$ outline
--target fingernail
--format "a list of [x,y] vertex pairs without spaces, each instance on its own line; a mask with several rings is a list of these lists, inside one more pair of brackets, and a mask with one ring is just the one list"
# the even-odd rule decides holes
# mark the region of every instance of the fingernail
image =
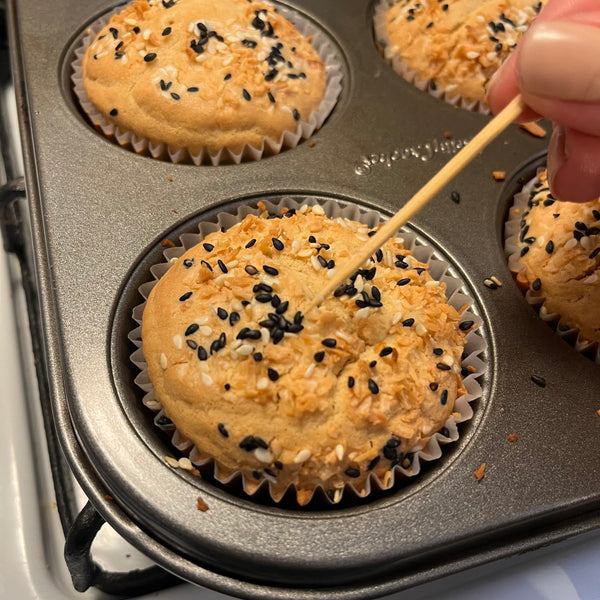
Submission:
[[523,93],[543,97],[582,101],[600,101],[600,28],[573,22],[561,21],[538,23],[532,27],[528,35],[523,36],[520,58],[521,88]]

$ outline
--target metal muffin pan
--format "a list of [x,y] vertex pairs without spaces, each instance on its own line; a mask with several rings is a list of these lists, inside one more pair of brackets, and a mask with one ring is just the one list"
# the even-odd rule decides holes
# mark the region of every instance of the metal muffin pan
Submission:
[[[411,228],[441,250],[475,297],[489,346],[483,396],[457,442],[412,482],[368,502],[349,503],[333,510],[280,507],[252,501],[168,467],[158,454],[171,447],[154,427],[134,385],[127,331],[135,326],[129,315],[138,276],[159,252],[163,238],[174,238],[198,219],[243,202],[289,194],[350,201],[393,214],[490,118],[457,109],[414,88],[388,68],[375,47],[371,28],[372,3],[363,0],[286,2],[314,20],[338,45],[345,63],[342,97],[321,130],[296,148],[259,161],[220,167],[170,164],[124,150],[95,133],[79,112],[70,91],[69,60],[83,28],[112,6],[103,0],[43,2],[8,0],[9,23],[24,146],[33,261],[36,267],[55,422],[70,466],[95,507],[115,529],[164,568],[189,581],[245,598],[364,598],[380,596],[457,571],[534,548],[595,528],[600,524],[600,458],[595,448],[600,432],[597,393],[600,383],[599,367],[559,339],[534,313],[511,280],[502,251],[502,227],[512,194],[542,161],[546,143],[512,125],[411,221]],[[484,280],[495,274],[504,284],[496,291],[485,286]],[[473,473],[484,462],[488,463],[484,479],[477,483]],[[510,173],[504,184],[492,179],[495,169]],[[206,513],[196,510],[198,494],[210,505]],[[546,379],[543,389],[531,381],[532,374]],[[460,203],[450,200],[451,189],[460,192]]]

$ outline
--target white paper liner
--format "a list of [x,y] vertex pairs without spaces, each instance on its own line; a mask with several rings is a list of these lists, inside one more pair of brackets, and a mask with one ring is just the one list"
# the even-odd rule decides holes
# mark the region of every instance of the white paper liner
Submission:
[[164,143],[156,144],[145,138],[139,137],[134,133],[114,125],[90,102],[83,83],[82,70],[83,59],[86,49],[94,40],[97,34],[109,21],[112,16],[124,9],[122,4],[97,20],[87,29],[79,45],[74,52],[71,78],[73,89],[81,107],[95,127],[99,128],[108,138],[114,138],[119,145],[133,150],[137,153],[177,163],[210,164],[214,166],[221,164],[239,164],[243,161],[254,161],[266,156],[277,154],[284,149],[292,149],[322,126],[336,104],[342,89],[342,71],[341,58],[330,39],[308,19],[293,9],[276,3],[272,3],[280,14],[293,24],[304,37],[312,36],[312,46],[326,66],[327,84],[323,98],[317,110],[313,111],[306,120],[299,120],[295,131],[289,130],[283,132],[278,140],[266,136],[259,148],[246,144],[238,153],[226,147],[216,152],[212,152],[203,147],[200,152],[194,153],[185,148],[172,147]]
[[389,7],[394,4],[394,0],[380,0],[375,7],[373,18],[375,37],[378,47],[386,61],[391,65],[395,72],[420,90],[425,91],[435,98],[440,99],[456,107],[486,115],[491,113],[488,105],[476,100],[469,100],[457,94],[452,87],[441,88],[437,83],[432,88],[432,80],[421,78],[418,72],[408,67],[403,61],[388,38],[385,23],[385,15]]
[[[578,328],[569,325],[563,321],[563,317],[559,313],[549,312],[545,306],[545,298],[541,291],[536,292],[528,288],[525,293],[525,298],[529,305],[534,308],[542,320],[554,330],[558,336],[565,340],[579,352],[600,364],[600,344],[596,342],[591,342],[582,338]],[[505,224],[504,237],[504,249],[509,269],[515,276],[526,269],[520,260],[519,231],[523,212],[527,210],[529,196],[535,184],[539,182],[539,174],[546,169],[540,166],[535,177],[525,184],[521,191],[514,196],[513,204],[509,211],[508,219]]]
[[[465,293],[463,282],[449,273],[450,265],[437,256],[434,248],[426,244],[413,233],[403,229],[396,238],[402,241],[416,259],[429,265],[431,277],[446,284],[446,294],[450,305],[462,312],[460,321],[472,321],[476,324],[467,334],[461,367],[471,372],[462,379],[466,392],[455,400],[454,411],[445,423],[443,428],[432,436],[424,447],[412,449],[414,456],[410,466],[395,465],[384,482],[372,472],[361,491],[348,481],[343,489],[337,490],[333,498],[323,493],[329,503],[334,504],[341,500],[344,493],[348,492],[359,498],[364,498],[374,490],[380,491],[392,488],[396,482],[396,477],[413,477],[420,473],[422,461],[434,461],[442,456],[442,445],[457,441],[459,437],[458,424],[469,420],[474,416],[470,403],[482,397],[483,391],[478,379],[488,371],[485,359],[487,344],[479,332],[483,322],[482,318],[467,308],[474,304],[474,299]],[[223,476],[213,458],[204,456],[193,444],[178,432],[165,414],[161,404],[156,400],[153,387],[149,379],[142,349],[141,330],[142,317],[145,301],[134,308],[132,318],[141,325],[130,332],[129,339],[138,347],[129,358],[141,371],[134,381],[145,393],[143,400],[144,405],[156,413],[155,424],[168,433],[174,433],[171,441],[175,447],[189,456],[192,462],[198,466],[213,465],[213,473],[216,480],[226,485],[241,479],[244,492],[251,496],[268,486],[270,497],[277,503],[287,494],[289,488],[276,495],[272,492],[268,474],[262,482],[248,481],[239,473]],[[223,212],[218,214],[215,222],[199,222],[198,233],[187,233],[180,236],[181,245],[166,249],[163,253],[166,260],[149,268],[154,279],[143,284],[137,289],[146,300],[157,281],[169,270],[171,261],[181,256],[190,248],[198,244],[210,233],[236,224],[249,214],[261,214],[259,209],[246,205],[240,207],[235,215]],[[340,217],[362,222],[370,228],[387,219],[375,211],[366,210],[353,204],[330,200],[322,203],[313,198],[307,198],[302,201],[284,196],[276,205],[263,198],[263,202],[270,214],[279,214],[283,207],[304,211],[309,206],[320,204],[329,218]],[[160,420],[166,421],[166,426],[161,426]]]

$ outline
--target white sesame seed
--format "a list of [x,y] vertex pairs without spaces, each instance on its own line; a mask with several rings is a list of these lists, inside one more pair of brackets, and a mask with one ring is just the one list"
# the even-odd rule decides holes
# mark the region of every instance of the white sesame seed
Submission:
[[495,276],[491,276],[490,278],[492,282],[496,284],[499,287],[503,286],[502,285],[501,281]]
[[293,461],[295,464],[299,464],[304,462],[309,459],[311,455],[311,451],[307,449],[304,449],[299,452],[296,456]]
[[265,345],[269,342],[270,334],[268,329],[264,327],[260,327],[261,336],[261,340],[262,340]]
[[142,36],[144,40],[148,40],[152,32],[150,29],[147,29],[143,31],[143,35]]
[[592,241],[589,237],[585,236],[580,241],[581,247],[585,250],[590,250],[592,247]]
[[173,342],[174,346],[178,349],[181,349],[183,345],[183,339],[181,335],[177,334],[173,337]]
[[137,20],[132,18],[125,18],[124,21],[126,24],[134,26],[137,24]]
[[454,364],[454,358],[449,354],[444,354],[439,361],[448,366],[453,366]]
[[426,334],[427,332],[427,330],[425,326],[421,323],[417,323],[417,324],[415,327],[415,331],[417,335],[422,336]]
[[313,252],[311,248],[307,248],[307,249],[302,250],[297,253],[297,256],[303,258],[308,257],[313,255]]
[[335,453],[338,460],[340,461],[344,458],[345,451],[344,447],[340,444],[337,444],[335,448]]
[[259,378],[256,385],[257,389],[262,390],[266,389],[269,385],[269,379],[266,377],[261,377],[263,378]]
[[234,260],[228,263],[227,263],[226,267],[229,269],[231,269],[237,266],[238,266],[239,262],[238,260]]
[[338,503],[341,499],[342,495],[342,489],[337,489],[336,491],[335,489],[333,501],[334,503]]
[[230,347],[232,350],[236,350],[238,348],[244,343],[243,340],[239,339],[235,339],[232,343],[231,341]]
[[359,319],[364,319],[368,317],[370,313],[370,308],[368,307],[363,307],[358,310],[355,314],[356,318]]
[[160,365],[163,370],[165,370],[167,367],[167,358],[165,354],[163,353],[161,353],[160,358]]
[[202,373],[201,376],[202,381],[204,385],[208,386],[212,386],[214,382],[211,376],[207,373]]
[[498,56],[496,52],[492,51],[487,53],[486,57],[488,61],[492,62],[496,60]]
[[341,330],[337,330],[335,334],[335,336],[340,338],[347,342],[349,344],[353,342],[353,341],[352,337],[347,334],[343,331]]
[[327,278],[331,279],[335,276],[337,269],[335,268],[331,269],[328,269],[327,272]]
[[318,257],[314,255],[312,256],[311,257],[311,263],[314,269],[318,271],[321,270],[321,266],[317,258]]
[[169,456],[165,456],[164,459],[166,463],[172,467],[177,468],[179,468],[179,464],[178,460],[173,457]]
[[592,274],[584,280],[584,284],[592,284],[597,282],[598,281],[598,277],[597,273],[594,273]]
[[208,364],[207,365],[206,361],[199,361],[198,363],[197,361],[197,366],[200,370],[201,371],[205,373],[208,373],[209,369]]
[[300,213],[305,214],[309,208],[308,205],[305,204],[301,206],[299,210]]
[[434,288],[432,287],[437,287],[439,286],[439,282],[434,280],[430,280],[425,283],[425,287]]
[[201,326],[199,329],[200,334],[204,336],[209,336],[211,335],[213,331],[211,327],[207,325],[203,325],[205,326]]
[[292,241],[291,250],[292,254],[296,254],[300,249],[301,248],[301,244],[300,240],[296,239]]
[[578,242],[576,238],[572,238],[566,242],[564,246],[565,249],[568,250],[574,248],[578,243]]
[[272,456],[269,450],[264,448],[258,448],[254,449],[254,456],[261,462],[269,464],[272,460]]
[[397,312],[394,317],[392,321],[393,326],[394,325],[398,323],[402,320],[403,315],[402,312]]
[[358,275],[355,280],[354,285],[354,286],[358,292],[359,293],[363,291],[364,287],[364,280],[362,276]]
[[248,344],[243,344],[237,349],[237,353],[242,356],[249,356],[254,351],[254,347],[252,345]]
[[312,210],[313,214],[322,215],[324,215],[324,209],[319,205],[313,205]]
[[230,65],[233,61],[233,56],[227,56],[223,61],[223,66],[227,66]]
[[315,364],[314,362],[309,365],[304,374],[305,379],[306,378],[310,378],[312,375],[316,367],[316,362]]
[[190,471],[194,468],[189,458],[185,457],[181,457],[178,461],[178,466],[183,469],[186,470]]

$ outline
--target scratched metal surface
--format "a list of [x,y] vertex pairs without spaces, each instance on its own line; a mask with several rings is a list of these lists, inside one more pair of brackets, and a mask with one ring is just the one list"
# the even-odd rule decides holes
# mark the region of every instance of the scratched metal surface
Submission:
[[[135,290],[161,252],[161,241],[192,229],[198,220],[261,198],[294,195],[353,202],[391,214],[410,198],[489,118],[454,108],[406,84],[384,63],[375,46],[371,29],[372,4],[363,0],[289,2],[327,32],[338,48],[344,64],[343,92],[330,117],[309,143],[257,162],[220,167],[177,165],[136,155],[99,136],[78,112],[68,81],[73,48],[86,26],[112,6],[103,0],[40,2],[8,1],[25,154],[32,232],[56,423],[74,473],[97,508],[119,532],[164,567],[190,581],[234,595],[251,598],[363,598],[379,596],[459,570],[556,541],[598,526],[600,454],[589,451],[599,434],[595,397],[600,381],[598,367],[557,338],[532,312],[511,280],[502,253],[501,232],[509,200],[521,177],[533,174],[546,143],[513,126],[492,143],[450,186],[460,193],[460,204],[450,201],[450,189],[441,192],[409,225],[445,255],[476,299],[488,339],[490,369],[483,382],[485,394],[457,444],[413,482],[377,499],[332,510],[300,510],[253,502],[166,467],[162,457],[172,451],[141,405],[129,356],[133,348],[127,340],[132,306],[140,300]],[[485,479],[477,484],[472,473],[483,462],[488,463]],[[505,284],[491,291],[482,282],[494,274]],[[490,176],[494,169],[508,172],[507,182],[498,183]],[[211,506],[205,514],[195,509],[198,494]],[[532,373],[547,379],[545,389],[531,383]],[[518,444],[507,443],[510,433],[518,433]]]

